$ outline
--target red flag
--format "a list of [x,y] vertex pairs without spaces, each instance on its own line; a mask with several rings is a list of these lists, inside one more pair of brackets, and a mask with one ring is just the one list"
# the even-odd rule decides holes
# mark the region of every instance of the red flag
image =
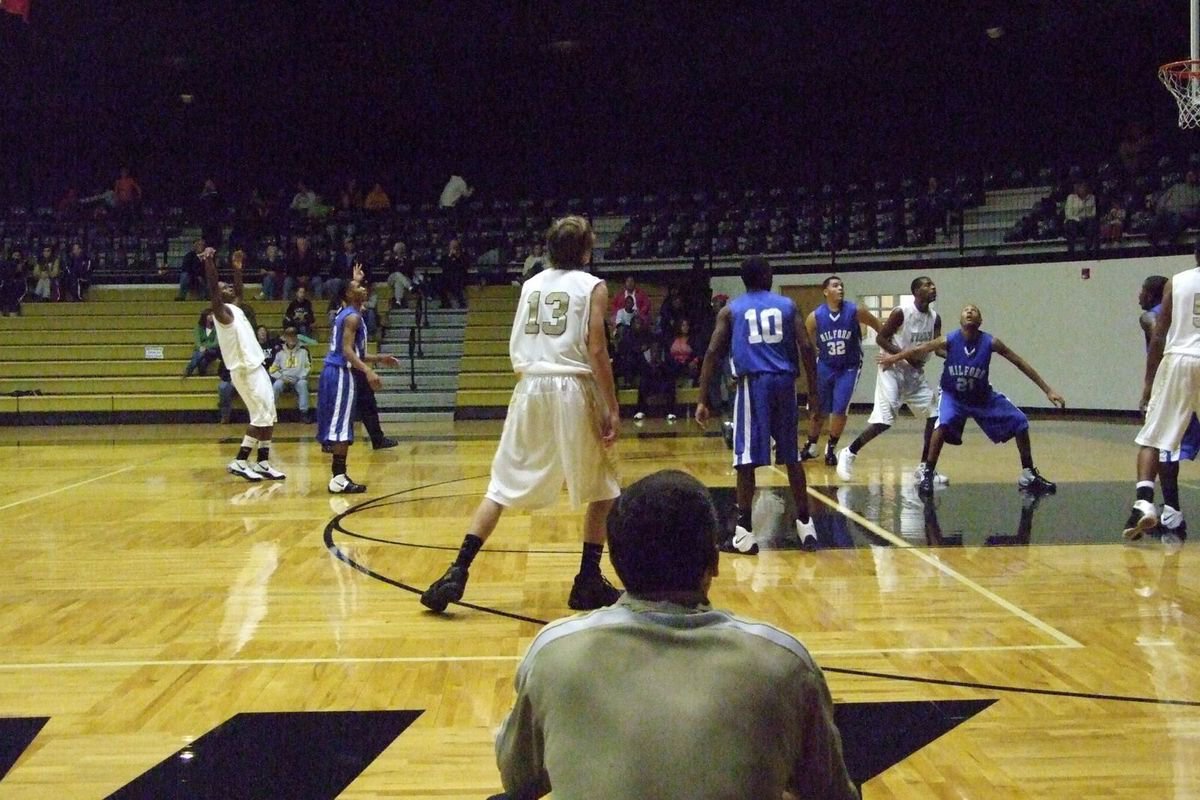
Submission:
[[0,10],[13,14],[21,16],[25,22],[29,22],[31,0],[0,0]]

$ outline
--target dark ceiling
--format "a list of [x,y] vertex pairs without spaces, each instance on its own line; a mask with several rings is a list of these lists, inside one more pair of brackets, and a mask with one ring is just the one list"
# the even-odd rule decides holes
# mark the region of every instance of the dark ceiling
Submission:
[[43,194],[74,182],[85,190],[109,181],[119,163],[129,162],[148,185],[174,192],[210,173],[228,185],[283,184],[297,177],[383,179],[398,195],[428,195],[452,168],[506,193],[802,181],[844,175],[945,172],[962,167],[1112,153],[1120,127],[1129,119],[1147,119],[1164,137],[1178,142],[1171,100],[1154,78],[1158,63],[1187,55],[1187,3],[1177,0],[1013,2],[636,2],[230,2],[34,0],[31,24],[0,14],[0,131],[8,164],[0,191]]

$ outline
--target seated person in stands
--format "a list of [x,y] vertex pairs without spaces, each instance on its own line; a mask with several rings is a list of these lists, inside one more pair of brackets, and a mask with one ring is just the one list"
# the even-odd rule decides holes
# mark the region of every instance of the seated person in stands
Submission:
[[297,236],[293,247],[287,258],[286,275],[284,282],[284,296],[290,299],[300,286],[306,287],[310,297],[319,297],[322,289],[322,267],[311,247],[307,237]]
[[93,267],[92,259],[86,255],[81,244],[76,241],[71,247],[69,255],[64,264],[63,270],[64,295],[68,300],[79,301],[85,301],[90,284],[90,278]]
[[211,308],[206,308],[201,312],[194,330],[194,352],[183,374],[184,378],[191,377],[197,370],[201,376],[205,375],[208,367],[212,362],[220,359],[220,352],[217,340],[216,330]]
[[668,292],[662,303],[656,332],[665,342],[670,343],[679,324],[687,316],[684,301],[677,286],[668,287]]
[[265,356],[263,363],[264,368],[269,369],[274,360],[275,354],[282,348],[283,343],[280,338],[272,336],[269,330],[264,326],[258,325],[256,329],[257,340],[263,351]]
[[647,398],[654,396],[663,396],[666,401],[667,411],[666,418],[668,422],[674,422],[676,418],[674,411],[676,400],[676,376],[674,367],[670,363],[669,353],[661,339],[653,339],[651,344],[645,352],[646,365],[641,374],[638,386],[637,401],[634,419],[641,422],[646,416]]
[[670,359],[669,366],[672,366],[676,378],[687,378],[693,386],[697,385],[701,360],[696,354],[690,335],[690,325],[688,319],[681,319],[677,325],[669,351]]
[[612,319],[615,335],[619,340],[620,336],[630,327],[635,319],[639,318],[636,309],[635,299],[631,296],[626,296],[624,307],[617,311]]
[[1173,185],[1164,191],[1155,202],[1155,213],[1148,235],[1151,244],[1157,248],[1165,244],[1171,244],[1184,230],[1200,221],[1200,173],[1194,169],[1187,171],[1185,181]]
[[308,298],[307,290],[302,284],[296,291],[295,299],[288,305],[283,318],[283,328],[295,328],[301,342],[306,345],[316,344],[314,330],[315,316],[311,302]]
[[547,260],[544,251],[544,246],[540,241],[533,246],[533,250],[524,260],[521,277],[522,281],[527,280],[545,268]]
[[627,386],[636,386],[640,384],[641,377],[648,364],[648,352],[653,342],[653,338],[644,320],[635,314],[628,330],[616,338],[616,349],[613,368],[615,380],[624,381]]
[[192,250],[185,254],[180,265],[180,274],[178,294],[175,299],[179,301],[187,300],[189,292],[194,290],[200,299],[207,299],[207,290],[205,283],[203,267],[199,258],[199,253],[203,252],[207,246],[206,239],[202,236],[194,240]]
[[640,288],[632,275],[628,275],[625,279],[622,290],[613,293],[610,310],[613,315],[625,306],[625,298],[630,296],[634,298],[638,314],[644,318],[648,324],[651,320],[651,303],[648,295],[644,289]]
[[391,290],[390,309],[396,309],[407,306],[410,295],[413,290],[413,274],[411,265],[408,260],[407,247],[403,242],[397,241],[385,253],[382,266],[382,272],[387,276],[385,281]]
[[297,394],[299,410],[308,422],[312,421],[309,399],[308,377],[311,366],[309,351],[299,343],[297,331],[293,328],[288,328],[284,331],[282,347],[276,352],[269,371],[273,381],[273,387],[277,404],[284,391],[291,390]]
[[1123,201],[1120,197],[1114,197],[1108,210],[1100,220],[1099,229],[1099,238],[1102,243],[1112,243],[1119,244],[1122,240],[1126,214]]
[[33,295],[42,301],[61,300],[60,282],[61,270],[60,262],[52,246],[48,245],[42,248],[41,257],[34,263],[32,275],[34,282]]
[[261,284],[262,290],[257,298],[273,300],[280,299],[287,266],[281,250],[275,244],[271,244],[267,247],[262,268]]
[[21,315],[21,304],[27,292],[27,285],[28,273],[26,261],[21,250],[15,248],[8,259],[0,259],[0,311],[6,316]]

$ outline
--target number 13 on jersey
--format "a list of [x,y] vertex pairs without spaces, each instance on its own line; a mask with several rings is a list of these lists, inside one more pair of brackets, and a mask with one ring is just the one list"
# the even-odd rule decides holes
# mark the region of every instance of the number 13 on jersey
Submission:
[[774,344],[782,341],[784,337],[782,312],[779,308],[754,309],[746,309],[744,316],[748,324],[749,334],[748,339],[751,344],[763,343]]
[[[570,295],[566,292],[558,291],[549,293],[542,303],[541,291],[533,291],[527,301],[527,318],[524,330],[526,334],[536,335],[540,332],[550,336],[558,336],[566,332],[568,310]],[[547,306],[549,319],[543,321],[542,314],[542,305]]]

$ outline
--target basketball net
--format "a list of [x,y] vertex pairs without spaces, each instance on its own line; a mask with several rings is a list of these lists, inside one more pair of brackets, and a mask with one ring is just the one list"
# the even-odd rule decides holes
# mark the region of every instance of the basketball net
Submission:
[[1200,127],[1200,60],[1184,60],[1169,63],[1162,66],[1158,72],[1159,79],[1175,98],[1179,109],[1178,122],[1180,129],[1192,129]]

